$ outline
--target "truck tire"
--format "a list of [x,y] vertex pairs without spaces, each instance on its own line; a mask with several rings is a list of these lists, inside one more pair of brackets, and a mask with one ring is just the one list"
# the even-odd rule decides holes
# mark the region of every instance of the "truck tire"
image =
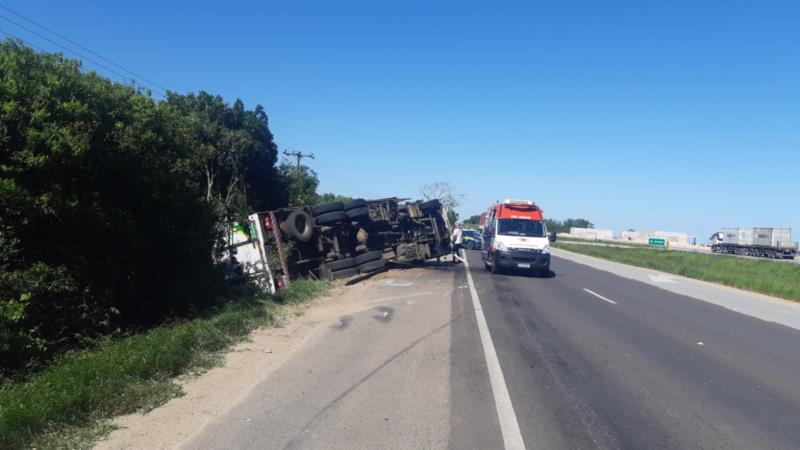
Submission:
[[437,199],[433,199],[422,203],[419,205],[419,209],[423,211],[439,208],[441,206],[441,202]]
[[499,269],[498,267],[496,254],[492,254],[492,264],[490,268],[491,273],[494,274],[498,274],[500,270]]
[[355,258],[346,258],[342,259],[333,261],[326,263],[326,264],[332,272],[341,270],[351,268],[357,265]]
[[382,259],[383,255],[383,251],[375,250],[373,251],[369,251],[365,253],[359,255],[353,258],[354,260],[354,265],[359,266],[368,262],[374,261],[375,260]]
[[366,201],[363,199],[358,198],[360,199],[355,199],[351,201],[347,202],[344,203],[343,207],[345,211],[349,210],[368,206]]
[[352,268],[348,268],[332,272],[332,277],[337,280],[340,279],[345,278],[359,274],[359,269],[355,267],[350,267]]
[[350,219],[355,219],[365,217],[369,217],[369,207],[359,207],[353,209],[345,210],[345,212]]
[[348,216],[342,211],[335,211],[327,213],[315,217],[316,225],[328,225],[343,221],[348,221]]
[[328,203],[320,205],[315,206],[311,208],[313,216],[316,217],[329,213],[337,211],[342,211],[345,209],[343,204],[340,202],[331,202],[333,203]]
[[363,264],[357,267],[360,273],[367,273],[375,271],[384,268],[386,264],[386,260],[380,259]]
[[311,217],[305,210],[297,210],[292,212],[284,222],[283,221],[280,228],[298,240],[304,242],[310,240],[313,235],[314,230]]

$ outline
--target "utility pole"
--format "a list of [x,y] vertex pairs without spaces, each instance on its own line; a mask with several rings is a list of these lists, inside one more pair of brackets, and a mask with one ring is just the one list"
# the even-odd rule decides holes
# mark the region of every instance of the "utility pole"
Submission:
[[284,149],[283,154],[287,156],[292,156],[297,158],[296,172],[299,177],[300,169],[300,163],[302,158],[307,158],[314,159],[314,153],[304,154],[300,152],[296,151],[291,152]]

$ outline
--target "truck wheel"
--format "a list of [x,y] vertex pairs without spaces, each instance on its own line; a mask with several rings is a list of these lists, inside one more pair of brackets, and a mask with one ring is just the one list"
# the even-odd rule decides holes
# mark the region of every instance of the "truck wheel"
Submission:
[[419,205],[419,209],[424,211],[437,208],[441,206],[441,202],[437,199],[433,199],[422,203]]
[[366,201],[363,199],[354,199],[354,200],[344,203],[343,207],[345,211],[349,210],[368,206]]
[[384,268],[386,264],[386,260],[380,259],[363,264],[357,267],[360,273],[367,273]]
[[498,263],[497,259],[496,254],[492,254],[492,264],[490,270],[492,274],[498,274],[499,272]]
[[316,216],[315,220],[317,225],[328,225],[343,221],[347,221],[348,217],[346,213],[342,211],[334,211]]
[[373,250],[375,251],[370,251],[363,254],[357,256],[353,258],[354,262],[354,265],[359,266],[368,262],[369,262],[383,258],[383,252],[378,250]]
[[332,272],[332,275],[334,279],[340,279],[345,278],[356,275],[359,273],[358,268],[354,267],[350,267],[352,268],[348,268]]
[[331,202],[333,203],[328,203],[320,205],[315,206],[311,208],[313,216],[316,217],[320,216],[324,214],[333,212],[338,211],[342,211],[345,209],[343,204],[340,202]]
[[353,267],[357,265],[355,258],[347,258],[343,259],[332,261],[325,264],[330,268],[331,271],[337,271]]
[[281,225],[281,229],[282,229],[300,241],[305,242],[311,239],[314,231],[311,217],[305,210],[296,210],[291,213],[286,220]]
[[369,216],[369,211],[368,207],[360,207],[352,209],[346,210],[344,211],[350,219],[355,219]]

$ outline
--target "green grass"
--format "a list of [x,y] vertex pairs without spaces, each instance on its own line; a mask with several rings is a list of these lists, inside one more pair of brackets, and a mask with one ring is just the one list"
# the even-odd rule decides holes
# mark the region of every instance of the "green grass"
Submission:
[[181,394],[180,387],[171,380],[178,375],[201,372],[219,363],[223,351],[235,343],[244,339],[256,327],[277,324],[279,304],[299,303],[324,293],[329,285],[320,281],[298,280],[274,297],[245,296],[239,302],[209,313],[205,317],[181,323],[159,327],[145,333],[129,337],[90,350],[69,352],[48,368],[25,380],[7,383],[0,388],[0,448],[78,448],[86,445],[109,431],[108,419],[121,414],[152,409]]
[[776,261],[747,259],[730,256],[716,255],[686,252],[631,248],[623,249],[619,248],[556,243],[557,248],[610,260],[626,264],[653,269],[761,293],[800,302],[800,264],[786,263]]
[[648,244],[641,243],[628,241],[616,240],[598,240],[578,239],[570,237],[563,237],[559,236],[558,239],[559,242],[578,243],[597,243],[614,245],[630,247],[649,247]]

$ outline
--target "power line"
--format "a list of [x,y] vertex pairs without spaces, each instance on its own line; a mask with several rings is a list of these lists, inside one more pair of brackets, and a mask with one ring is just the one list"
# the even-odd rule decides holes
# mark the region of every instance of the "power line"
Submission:
[[[0,14],[0,19],[3,19],[32,34],[41,38],[62,49],[67,51],[108,71],[115,74],[124,80],[129,78],[128,76],[108,67],[73,50],[25,26]],[[158,92],[155,90],[157,94],[165,98],[166,98],[166,91]]]
[[81,49],[107,62],[141,80],[143,80],[160,89],[166,92],[168,89],[149,79],[132,71],[121,65],[85,47],[74,41],[39,23],[5,6],[0,3],[0,8],[1,8],[30,23],[35,25],[40,28]]
[[318,163],[314,163],[312,167],[316,169],[317,173],[323,176],[325,180],[333,183],[339,186],[344,189],[348,193],[353,193],[358,196],[363,196],[368,198],[372,197],[373,198],[377,196],[367,191],[349,183],[341,181],[331,175],[327,171],[323,171],[322,166],[319,166]]
[[324,164],[320,161],[315,161],[318,167],[329,174],[329,176],[335,177],[352,186],[352,188],[368,196],[373,198],[377,197],[375,194],[365,189],[359,187],[347,178],[339,174],[332,169],[328,166]]
[[[327,180],[331,181],[340,186],[361,196],[376,198],[377,196],[373,193],[365,189],[361,188],[346,177],[339,174],[328,166],[318,159],[314,159],[313,167],[317,170],[318,173],[324,173]],[[281,143],[276,142],[276,144],[285,150],[296,151],[296,150]]]
[[[326,172],[326,177],[337,182],[337,184],[345,186],[348,190],[356,191],[360,193],[359,195],[365,195],[375,197],[373,193],[359,187],[347,178],[339,174],[328,166],[316,159],[314,166],[318,172]],[[278,144],[289,150],[293,150],[290,147]]]

